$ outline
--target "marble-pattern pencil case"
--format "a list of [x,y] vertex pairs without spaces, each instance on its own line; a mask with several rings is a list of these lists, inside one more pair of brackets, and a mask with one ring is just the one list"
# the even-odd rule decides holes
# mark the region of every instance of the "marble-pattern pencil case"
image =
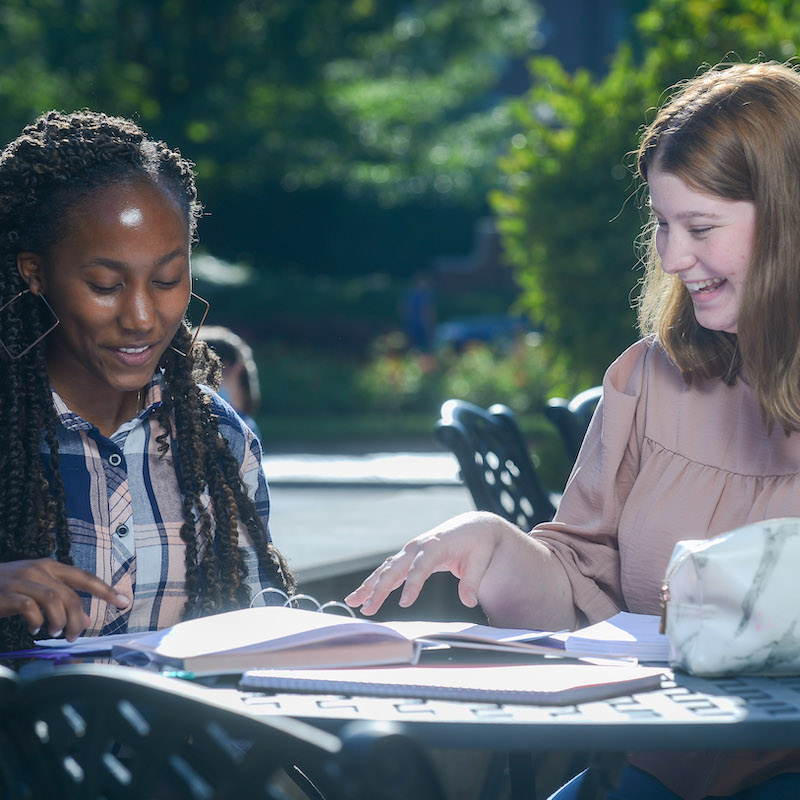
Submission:
[[670,641],[670,665],[699,676],[723,676],[737,674],[780,675],[800,674],[800,518],[780,518],[753,523],[707,540],[685,540],[677,543],[668,566],[664,585],[665,629]]

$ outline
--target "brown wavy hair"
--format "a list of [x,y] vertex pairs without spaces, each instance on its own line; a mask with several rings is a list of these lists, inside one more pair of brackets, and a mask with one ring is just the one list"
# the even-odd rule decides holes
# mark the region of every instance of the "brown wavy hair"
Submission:
[[645,278],[638,308],[640,329],[645,334],[655,333],[688,382],[695,376],[721,379],[730,385],[744,372],[759,401],[767,421],[788,431],[800,430],[800,75],[795,67],[772,62],[749,64],[720,64],[681,84],[644,132],[636,157],[638,176],[646,183],[650,167],[676,175],[696,191],[735,201],[752,201],[757,215],[752,262],[746,278],[736,334],[705,329],[696,322],[690,295],[678,277],[664,273],[656,250],[653,219],[646,231]]
[[[238,464],[221,433],[202,383],[217,389],[222,374],[218,360],[202,341],[192,346],[188,321],[184,319],[172,343],[186,358],[167,348],[158,366],[163,370],[163,404],[155,413],[163,432],[157,437],[164,454],[173,435],[177,446],[171,447],[183,500],[182,538],[186,545],[186,600],[184,619],[247,605],[250,599],[246,568],[238,547],[239,522],[246,527],[258,553],[260,569],[279,587],[292,592],[295,584],[285,562],[272,544],[240,477]],[[46,252],[65,232],[62,227],[70,209],[98,188],[134,180],[148,179],[168,188],[184,209],[190,237],[194,242],[201,206],[197,198],[192,164],[162,142],[152,140],[133,122],[86,110],[69,114],[52,111],[35,120],[0,154],[0,306],[26,288],[15,266],[19,251]],[[0,390],[0,561],[50,557],[70,565],[70,538],[56,436],[57,422],[46,366],[44,346],[38,346],[16,361],[2,357],[3,378]],[[46,330],[52,321],[42,304],[22,302],[11,304],[0,316],[0,339],[15,353]],[[0,651],[24,647],[31,641],[21,617],[0,619]],[[215,525],[213,547],[207,546],[212,536],[211,516],[199,500],[204,490],[210,494]],[[42,436],[49,451],[50,481],[39,457]]]

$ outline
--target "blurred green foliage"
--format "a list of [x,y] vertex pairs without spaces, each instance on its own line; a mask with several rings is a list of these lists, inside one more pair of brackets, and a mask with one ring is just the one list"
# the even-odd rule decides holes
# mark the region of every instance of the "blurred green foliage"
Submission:
[[435,447],[434,428],[442,402],[455,396],[486,407],[499,402],[512,407],[548,487],[562,489],[572,464],[554,427],[542,413],[547,398],[557,392],[571,397],[579,388],[568,374],[551,381],[560,373],[554,371],[540,345],[521,340],[505,351],[477,343],[458,353],[447,350],[433,354],[407,351],[402,334],[393,333],[377,338],[370,356],[364,359],[293,345],[272,344],[256,346],[255,353],[259,368],[263,402],[257,419],[266,451],[362,447],[376,449],[401,447],[428,449]]
[[542,347],[522,339],[504,351],[482,343],[475,343],[458,352],[447,349],[434,353],[421,353],[407,349],[404,335],[394,332],[378,338],[369,357],[361,360],[344,353],[336,354],[294,345],[270,344],[256,347],[256,356],[261,365],[262,414],[284,413],[359,415],[367,411],[378,414],[423,413],[428,415],[429,424],[445,400],[456,397],[485,406],[500,402],[522,415],[540,412],[547,398],[556,391],[570,396],[580,388],[566,376],[554,385],[554,371]]
[[[10,141],[33,117],[50,108],[88,107],[137,118],[149,133],[163,139],[196,162],[201,196],[212,215],[201,224],[200,234],[216,254],[234,260],[245,257],[259,269],[301,267],[310,272],[350,274],[389,267],[408,273],[428,265],[420,262],[440,240],[446,254],[455,243],[441,228],[450,223],[464,239],[471,236],[464,210],[485,210],[485,194],[497,175],[496,158],[513,121],[496,90],[511,61],[534,47],[539,16],[536,4],[527,0],[135,0],[5,0],[0,6],[0,139]],[[387,226],[402,249],[409,237],[402,230],[404,214],[387,213],[388,227],[379,210],[415,208],[404,216],[420,226],[416,247],[406,246],[398,258],[385,246]],[[432,215],[440,230],[425,224],[433,208],[450,210]]]
[[637,287],[635,240],[646,217],[631,169],[629,153],[636,147],[637,135],[668,87],[695,74],[700,65],[726,60],[787,59],[796,56],[800,42],[800,4],[785,0],[653,0],[636,16],[634,37],[619,46],[604,77],[595,77],[582,69],[570,75],[552,58],[535,58],[529,63],[533,83],[527,95],[514,103],[513,113],[519,127],[502,162],[504,184],[490,196],[508,254],[523,290],[522,304],[546,329],[545,346],[587,386],[598,383],[608,363],[637,336],[631,303]]
[[[251,269],[249,280],[242,285],[216,285],[203,279],[201,269],[195,268],[196,290],[212,303],[208,323],[230,325],[249,341],[285,342],[289,347],[316,347],[329,352],[344,352],[357,359],[363,359],[383,345],[375,338],[402,329],[401,303],[409,281],[384,273],[334,278],[328,275],[311,275],[300,272],[259,272]],[[437,315],[443,320],[479,314],[504,314],[513,303],[517,292],[512,288],[489,291],[478,289],[438,294],[436,298]],[[194,258],[198,267],[202,262],[202,254]]]

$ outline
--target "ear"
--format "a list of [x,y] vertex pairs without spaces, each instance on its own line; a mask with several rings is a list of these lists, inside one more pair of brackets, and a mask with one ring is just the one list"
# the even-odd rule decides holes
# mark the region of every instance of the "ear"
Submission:
[[20,275],[32,292],[37,295],[45,291],[45,284],[44,273],[41,260],[37,253],[29,252],[22,252],[17,255],[17,268]]

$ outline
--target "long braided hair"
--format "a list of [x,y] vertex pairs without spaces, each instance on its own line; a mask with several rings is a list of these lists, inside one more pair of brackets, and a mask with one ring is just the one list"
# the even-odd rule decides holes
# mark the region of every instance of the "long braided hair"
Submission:
[[[260,568],[277,585],[291,592],[295,585],[285,562],[273,546],[240,477],[238,464],[220,432],[207,395],[198,384],[218,388],[222,372],[217,358],[202,341],[192,345],[188,321],[183,321],[171,344],[186,357],[167,347],[158,367],[163,371],[163,404],[154,412],[163,432],[157,437],[163,455],[171,449],[183,499],[182,538],[186,545],[186,601],[184,619],[247,605],[250,599],[246,568],[237,546],[240,521],[246,527],[258,554]],[[67,114],[51,110],[33,122],[0,155],[0,307],[27,289],[16,267],[18,252],[46,252],[65,232],[62,227],[68,211],[95,189],[126,181],[148,179],[168,188],[185,209],[190,238],[194,241],[200,210],[191,163],[161,142],[152,140],[132,121],[88,111]],[[72,564],[63,484],[60,476],[56,417],[42,344],[13,361],[0,349],[3,378],[0,382],[0,562],[55,556],[61,563]],[[53,320],[43,303],[28,292],[0,313],[0,339],[12,353],[18,353],[52,326]],[[0,619],[0,650],[23,648],[31,641],[21,617]],[[49,481],[40,455],[42,436],[49,451]],[[206,490],[210,496],[215,526],[209,512],[199,500]]]

